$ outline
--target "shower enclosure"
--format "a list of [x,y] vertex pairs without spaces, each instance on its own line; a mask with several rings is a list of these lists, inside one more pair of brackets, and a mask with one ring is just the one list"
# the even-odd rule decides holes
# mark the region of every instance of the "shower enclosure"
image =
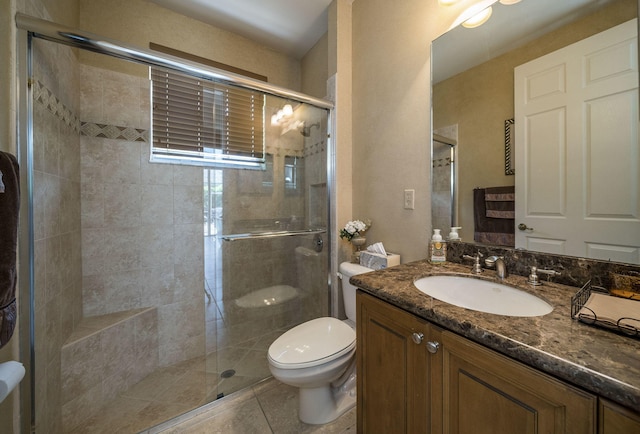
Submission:
[[[331,105],[327,102],[209,68],[156,55],[26,17],[18,16],[20,31],[20,154],[23,188],[21,264],[21,301],[22,348],[31,348],[29,367],[31,388],[24,393],[23,408],[36,432],[138,432],[269,377],[266,354],[269,344],[289,327],[329,313],[329,256],[328,129]],[[150,163],[152,102],[149,65],[169,67],[210,81],[261,91],[265,102],[260,108],[264,126],[265,162],[257,168]]]
[[456,203],[457,199],[456,182],[456,146],[457,126],[452,126],[434,132],[432,144],[432,228],[441,229],[443,234],[446,235],[451,227],[457,226],[457,212]]

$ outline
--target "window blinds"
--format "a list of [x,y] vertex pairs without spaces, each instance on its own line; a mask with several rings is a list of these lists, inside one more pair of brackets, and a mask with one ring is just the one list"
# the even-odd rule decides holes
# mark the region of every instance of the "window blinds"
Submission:
[[152,93],[152,161],[168,161],[190,164],[236,166],[251,167],[263,167],[265,159],[264,130],[264,114],[265,96],[260,92],[214,82],[156,67],[151,67]]

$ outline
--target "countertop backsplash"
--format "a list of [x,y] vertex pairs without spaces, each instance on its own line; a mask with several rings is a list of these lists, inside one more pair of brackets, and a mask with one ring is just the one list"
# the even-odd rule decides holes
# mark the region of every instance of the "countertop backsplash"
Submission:
[[[493,255],[503,257],[509,274],[528,276],[531,270],[531,266],[535,266],[539,269],[549,269],[562,273],[549,279],[553,282],[574,287],[580,287],[590,280],[592,285],[607,289],[611,288],[612,273],[640,276],[640,266],[599,260],[543,253],[503,247],[479,245],[460,241],[448,242],[447,255],[447,261],[467,265],[471,269],[473,262],[468,259],[464,259],[463,255],[475,256],[479,251],[485,258]],[[547,281],[547,276],[539,274],[540,281]]]

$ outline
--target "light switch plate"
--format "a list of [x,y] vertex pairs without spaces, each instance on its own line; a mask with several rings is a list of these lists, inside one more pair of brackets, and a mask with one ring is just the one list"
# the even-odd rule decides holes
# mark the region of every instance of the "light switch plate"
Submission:
[[415,190],[413,189],[405,189],[404,192],[404,209],[411,209],[411,210],[415,209]]

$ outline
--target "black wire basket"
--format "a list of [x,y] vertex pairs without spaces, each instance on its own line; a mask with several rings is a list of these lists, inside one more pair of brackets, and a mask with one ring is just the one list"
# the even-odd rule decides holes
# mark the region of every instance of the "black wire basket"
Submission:
[[640,324],[640,319],[632,317],[623,317],[614,321],[608,318],[599,317],[596,312],[591,309],[586,305],[592,294],[597,293],[608,296],[611,296],[606,289],[592,285],[590,280],[571,298],[571,317],[583,323],[607,329],[624,335],[630,337],[640,338],[640,328],[629,323],[630,320]]

